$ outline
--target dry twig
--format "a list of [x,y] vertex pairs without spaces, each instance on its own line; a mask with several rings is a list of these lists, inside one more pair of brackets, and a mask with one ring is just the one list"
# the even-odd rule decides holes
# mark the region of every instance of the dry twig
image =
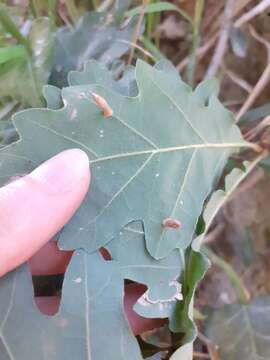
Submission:
[[213,360],[221,360],[218,351],[218,346],[215,344],[209,339],[204,335],[202,333],[198,333],[198,337],[206,346],[209,353],[210,359]]
[[129,56],[127,64],[128,63],[129,66],[131,64],[134,56],[135,49],[137,44],[138,38],[140,34],[140,31],[145,13],[145,9],[149,2],[149,0],[143,0],[143,6],[136,25],[133,36],[132,41],[133,46],[132,47]]
[[234,72],[224,67],[225,74],[229,77],[231,81],[237,85],[248,93],[250,94],[251,93],[253,89],[251,85],[245,80],[240,77]]
[[[214,45],[216,41],[218,38],[218,27],[220,27],[221,22],[219,17],[214,23],[213,27],[212,25],[212,30],[209,36],[204,45],[201,46],[197,51],[197,59],[202,59]],[[248,5],[252,0],[244,0],[240,1],[240,0],[235,3],[235,7],[233,11],[232,18],[234,18],[242,11],[244,7]],[[187,57],[180,61],[176,67],[180,72],[184,70],[188,63],[188,57]],[[234,27],[237,22],[238,22],[239,18],[234,23]]]
[[206,359],[211,360],[210,356],[208,354],[197,352],[193,352],[193,358],[196,359]]
[[263,129],[270,126],[270,116],[266,116],[263,120],[259,122],[257,126],[253,127],[248,131],[244,134],[244,138],[248,141],[250,141],[256,137]]
[[269,6],[270,6],[270,0],[262,0],[259,4],[254,7],[249,11],[241,16],[235,23],[234,25],[236,28],[240,27],[247,22],[248,22],[253,18],[260,14],[261,13]]
[[270,43],[269,43],[262,37],[250,26],[250,32],[253,37],[258,41],[263,44],[266,48],[268,56],[267,62],[268,60],[268,62],[263,72],[255,86],[236,116],[236,121],[239,121],[242,116],[247,112],[254,103],[258,97],[264,89],[268,83],[270,79]]
[[203,239],[203,244],[209,244],[213,242],[218,238],[219,238],[223,231],[224,231],[225,227],[225,225],[221,223],[218,223],[215,228],[211,231],[206,234]]
[[125,40],[121,39],[123,40],[119,40],[119,42],[125,43],[130,45],[138,50],[144,55],[154,61],[155,59],[153,55],[148,51],[144,48],[136,43],[133,43],[129,41]]
[[231,20],[233,13],[233,11],[235,0],[227,0],[227,1],[224,12],[224,17],[222,23],[222,28],[216,48],[210,64],[206,73],[205,78],[210,78],[216,75],[221,64],[227,47],[228,37],[229,39],[229,33],[231,25]]
[[[204,57],[204,56],[214,45],[218,37],[218,35],[216,34],[206,42],[203,46],[199,47],[196,53],[197,60],[198,60]],[[189,57],[186,57],[176,66],[177,70],[181,72],[187,66],[189,59]]]

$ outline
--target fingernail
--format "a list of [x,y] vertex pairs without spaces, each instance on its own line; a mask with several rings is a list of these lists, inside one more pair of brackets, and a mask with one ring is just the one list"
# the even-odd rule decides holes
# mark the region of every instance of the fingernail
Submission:
[[67,150],[57,155],[44,163],[37,168],[30,174],[27,176],[43,184],[48,188],[55,193],[64,193],[72,191],[80,182],[85,176],[89,176],[89,161],[88,157],[84,151],[77,149],[70,149],[72,150]]

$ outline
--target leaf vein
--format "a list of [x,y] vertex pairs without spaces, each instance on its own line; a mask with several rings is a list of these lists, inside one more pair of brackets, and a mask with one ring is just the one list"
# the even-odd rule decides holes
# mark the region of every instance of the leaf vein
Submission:
[[174,100],[174,99],[169,96],[155,81],[151,78],[152,83],[157,87],[164,96],[168,98],[177,109],[183,116],[186,121],[199,138],[204,142],[202,143],[207,143],[206,138],[205,140],[193,125],[190,120],[189,120],[187,115],[179,106]]
[[119,195],[126,189],[129,185],[141,172],[152,158],[154,154],[151,154],[135,173],[132,177],[130,177],[126,183],[118,190],[108,202],[102,209],[100,212],[95,218],[88,222],[87,226],[92,223],[96,221],[104,212]]
[[89,318],[90,314],[89,307],[89,297],[88,280],[88,276],[86,260],[86,254],[83,254],[84,265],[85,279],[85,284],[84,284],[86,301],[85,306],[85,317],[86,335],[86,339],[87,359],[90,360],[92,359],[91,354],[90,335],[90,327]]
[[46,126],[44,126],[36,122],[32,121],[28,119],[29,122],[32,123],[37,126],[44,129],[49,132],[53,133],[58,136],[74,143],[80,146],[91,153],[96,157],[100,156],[94,151],[94,150],[80,142],[68,136],[62,134]]

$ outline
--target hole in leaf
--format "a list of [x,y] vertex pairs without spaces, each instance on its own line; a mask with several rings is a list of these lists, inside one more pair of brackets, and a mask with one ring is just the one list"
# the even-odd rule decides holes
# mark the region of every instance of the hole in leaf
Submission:
[[147,291],[147,287],[145,285],[129,281],[125,281],[125,285],[124,290],[125,288],[124,299],[124,310],[130,326],[134,334],[137,335],[144,333],[144,332],[158,328],[164,325],[167,321],[167,319],[157,319],[145,318],[139,315],[133,310],[133,306],[142,295]]
[[35,275],[32,276],[32,280],[34,289],[34,296],[37,297],[42,297],[59,296],[61,293],[62,286],[64,278],[64,274],[57,274],[55,275],[43,275],[39,276]]
[[205,99],[204,104],[204,106],[207,107],[209,106],[209,102],[210,100],[209,96]]
[[60,305],[63,281],[65,272],[67,268],[73,253],[72,251],[60,251],[54,241],[51,241],[38,251],[29,262],[30,269],[32,274],[32,278],[34,293],[34,301],[39,311],[43,314],[51,316],[55,315],[58,311]]

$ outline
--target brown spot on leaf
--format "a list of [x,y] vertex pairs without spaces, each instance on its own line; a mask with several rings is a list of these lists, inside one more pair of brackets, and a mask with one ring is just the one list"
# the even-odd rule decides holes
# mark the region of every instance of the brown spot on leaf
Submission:
[[91,92],[93,93],[91,93],[94,100],[97,105],[103,112],[104,119],[112,116],[113,115],[113,111],[109,105],[106,100],[99,95],[95,93]]
[[178,229],[182,228],[180,227],[182,226],[180,221],[176,219],[172,218],[167,218],[163,220],[162,225],[165,228]]

